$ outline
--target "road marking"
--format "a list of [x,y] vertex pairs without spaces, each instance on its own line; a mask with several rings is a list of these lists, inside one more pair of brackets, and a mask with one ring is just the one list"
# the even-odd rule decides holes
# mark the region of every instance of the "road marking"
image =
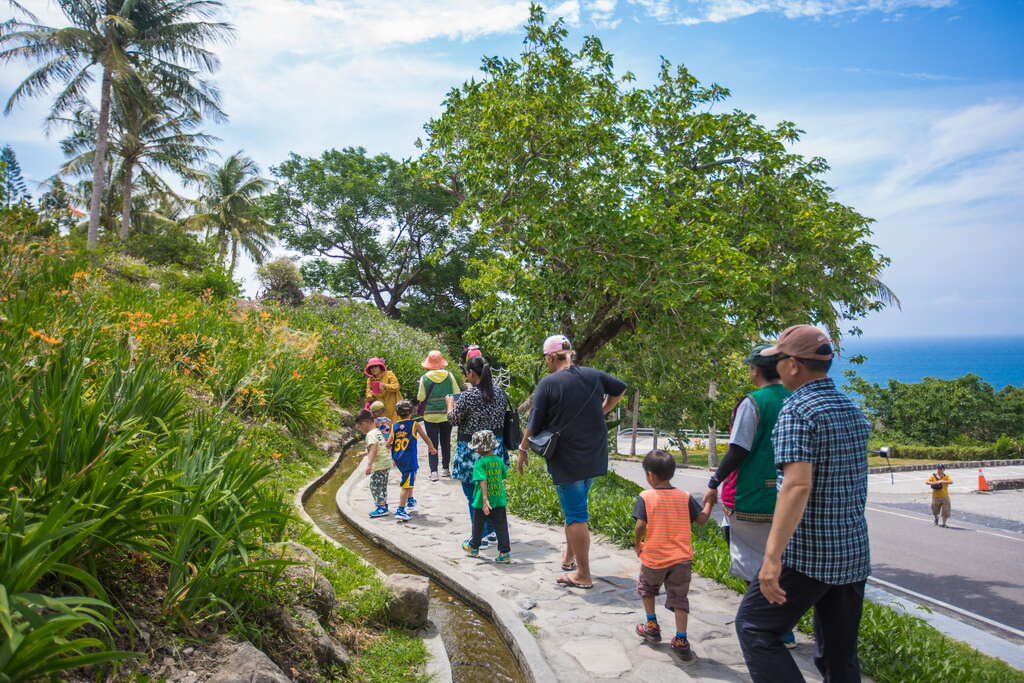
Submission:
[[[932,519],[925,517],[891,511],[873,507],[866,507],[866,510],[902,517],[923,522],[934,523]],[[1024,542],[1024,537],[1015,537],[986,530],[973,527],[968,527],[964,526],[965,530],[986,534],[1020,542]],[[962,524],[966,524],[966,522],[959,522]]]
[[1024,632],[1013,627],[1001,623],[926,595],[913,591],[893,583],[873,577],[869,577],[867,581],[878,584],[928,602],[978,621],[1000,629],[1017,636],[1024,638]]

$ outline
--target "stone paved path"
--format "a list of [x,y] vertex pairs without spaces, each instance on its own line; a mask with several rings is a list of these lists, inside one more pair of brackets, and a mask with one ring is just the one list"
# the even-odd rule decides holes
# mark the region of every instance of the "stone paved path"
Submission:
[[[424,444],[420,444],[421,462],[415,493],[418,504],[411,522],[399,523],[391,516],[372,521],[387,537],[409,551],[443,561],[478,580],[510,603],[535,635],[558,680],[579,682],[588,678],[659,682],[674,680],[717,681],[749,681],[732,624],[741,597],[712,581],[695,575],[690,591],[691,611],[688,631],[697,659],[684,664],[670,652],[667,641],[655,646],[642,643],[633,633],[634,625],[644,617],[634,588],[639,564],[634,553],[595,537],[591,553],[595,587],[590,590],[567,589],[556,585],[564,536],[562,529],[510,517],[513,565],[494,564],[495,546],[482,550],[480,558],[466,558],[459,545],[469,534],[469,516],[460,484],[452,480],[429,481]],[[794,652],[808,681],[821,680],[811,662],[812,644],[800,634],[800,645]],[[352,487],[348,503],[356,510],[372,509],[366,481]],[[398,472],[392,468],[388,496],[393,510],[398,498]],[[672,630],[673,614],[659,604],[659,621],[667,632]]]

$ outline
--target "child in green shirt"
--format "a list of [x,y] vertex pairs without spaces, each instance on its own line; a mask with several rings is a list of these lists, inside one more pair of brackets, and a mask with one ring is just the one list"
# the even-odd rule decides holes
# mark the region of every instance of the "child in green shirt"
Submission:
[[471,557],[478,557],[485,521],[489,521],[498,538],[498,553],[495,562],[507,564],[511,563],[509,530],[506,509],[506,494],[504,481],[507,476],[507,466],[502,458],[495,455],[494,450],[497,445],[496,437],[491,430],[481,430],[472,435],[469,447],[480,455],[474,466],[472,476],[475,486],[475,491],[472,503],[473,513],[473,527],[471,539],[463,542],[462,549]]

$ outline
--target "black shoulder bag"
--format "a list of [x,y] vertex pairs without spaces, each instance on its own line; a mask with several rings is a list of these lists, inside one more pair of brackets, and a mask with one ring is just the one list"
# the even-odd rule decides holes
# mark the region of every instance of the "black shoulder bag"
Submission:
[[512,405],[506,393],[506,408],[504,414],[504,418],[502,432],[502,436],[507,452],[517,448],[522,440],[522,432],[520,418],[518,411]]
[[561,431],[576,419],[577,419],[596,392],[599,382],[595,382],[594,386],[589,396],[581,405],[577,413],[558,430],[544,430],[535,435],[531,435],[528,439],[531,450],[542,457],[546,460],[550,460],[555,456],[557,444]]

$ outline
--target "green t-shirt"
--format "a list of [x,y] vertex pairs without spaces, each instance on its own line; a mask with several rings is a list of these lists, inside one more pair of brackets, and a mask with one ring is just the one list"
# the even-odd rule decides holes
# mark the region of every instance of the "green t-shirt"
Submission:
[[475,490],[472,507],[483,509],[483,498],[479,481],[487,480],[488,498],[491,507],[506,507],[506,493],[504,483],[507,473],[507,465],[500,457],[492,455],[477,459],[473,469],[472,478],[475,483]]

